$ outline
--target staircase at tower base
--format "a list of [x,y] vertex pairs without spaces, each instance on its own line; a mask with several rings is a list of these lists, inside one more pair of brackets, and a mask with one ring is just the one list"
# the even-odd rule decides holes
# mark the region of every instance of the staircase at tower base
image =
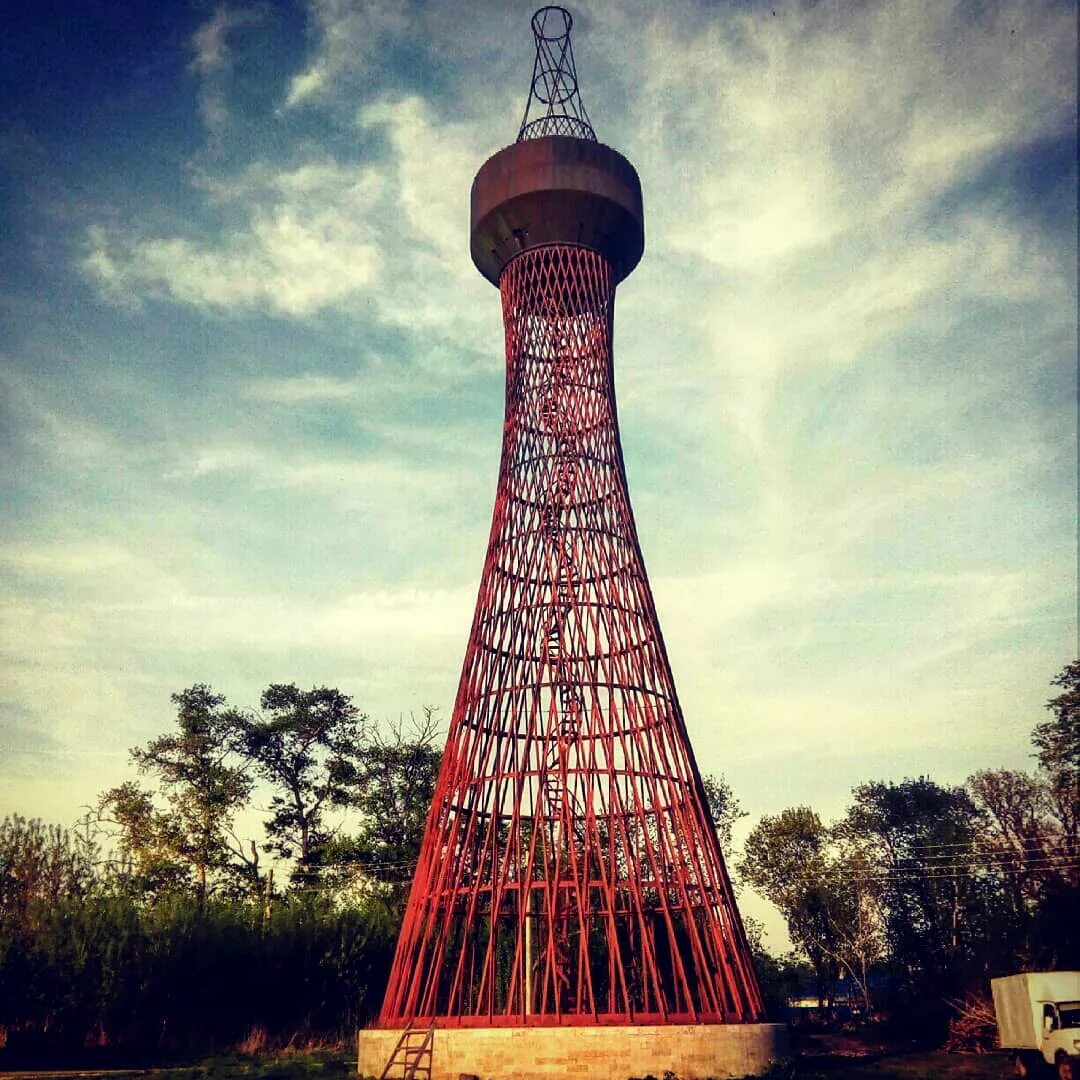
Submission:
[[[539,1080],[543,1078],[617,1080],[674,1073],[681,1080],[718,1080],[763,1075],[772,1064],[790,1057],[787,1025],[782,1024],[747,1023],[739,1024],[666,1024],[662,1025],[473,1027],[437,1028],[431,1064],[431,1080],[458,1080],[463,1075],[475,1075],[481,1080]],[[359,1075],[379,1076],[402,1031],[371,1028],[359,1032]]]

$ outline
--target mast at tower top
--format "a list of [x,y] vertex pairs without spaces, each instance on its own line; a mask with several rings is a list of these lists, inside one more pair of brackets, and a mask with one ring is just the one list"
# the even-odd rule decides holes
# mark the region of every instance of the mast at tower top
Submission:
[[569,12],[560,6],[549,5],[538,9],[531,20],[536,49],[530,92],[517,138],[518,142],[553,135],[565,135],[593,141],[598,141],[580,95],[570,35],[573,20]]

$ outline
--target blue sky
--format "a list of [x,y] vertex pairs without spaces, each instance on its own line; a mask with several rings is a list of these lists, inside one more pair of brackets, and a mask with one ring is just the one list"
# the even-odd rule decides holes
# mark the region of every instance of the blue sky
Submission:
[[[204,681],[246,706],[272,681],[338,685],[376,718],[452,704],[491,516],[502,422],[502,341],[498,297],[468,261],[468,186],[482,160],[515,137],[531,72],[530,6],[503,3],[107,4],[24,5],[8,22],[0,68],[0,432],[4,457],[0,615],[0,808],[69,823],[98,792],[129,774],[126,751],[170,726],[170,692]],[[856,782],[924,773],[955,783],[979,767],[1025,766],[1051,677],[1076,655],[1076,8],[1067,2],[579,4],[573,8],[581,92],[598,135],[636,163],[646,196],[646,258],[619,291],[614,345],[624,450],[642,545],[695,750],[704,772],[724,772],[753,818],[802,802],[836,815]]]

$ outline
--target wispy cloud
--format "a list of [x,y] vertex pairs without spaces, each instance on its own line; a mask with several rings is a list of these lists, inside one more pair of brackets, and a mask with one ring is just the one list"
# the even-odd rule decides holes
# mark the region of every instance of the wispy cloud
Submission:
[[402,35],[410,25],[410,14],[406,4],[395,0],[375,0],[359,5],[346,0],[313,0],[310,6],[310,18],[314,43],[314,56],[310,63],[289,81],[285,101],[286,108],[293,108],[310,102],[326,94],[335,94],[341,91],[338,81],[344,75],[371,64],[378,57],[386,39]]
[[205,242],[180,236],[144,238],[95,226],[89,230],[83,267],[109,296],[122,303],[145,297],[159,297],[219,311],[260,311],[301,317],[350,301],[369,290],[378,277],[382,257],[372,225],[383,184],[372,169],[350,169],[330,161],[318,161],[275,173],[255,168],[245,182],[217,190],[220,201],[241,205],[248,219],[241,227],[227,232],[221,242]]
[[208,20],[195,31],[191,45],[193,54],[191,69],[199,79],[198,101],[200,113],[209,138],[212,152],[220,152],[229,124],[227,93],[231,62],[228,38],[232,31],[258,21],[261,17],[260,9],[254,6],[241,9],[219,5]]
[[245,389],[246,395],[254,399],[280,405],[337,402],[356,398],[362,391],[362,385],[358,379],[347,379],[313,373],[286,378],[257,380],[250,383]]

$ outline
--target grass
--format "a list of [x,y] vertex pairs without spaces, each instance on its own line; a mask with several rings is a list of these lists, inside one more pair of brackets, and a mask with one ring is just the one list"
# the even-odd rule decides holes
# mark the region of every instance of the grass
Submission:
[[[100,1080],[266,1080],[342,1080],[356,1075],[356,1056],[340,1051],[307,1051],[253,1056],[234,1055],[213,1058],[192,1066],[159,1069],[50,1072],[46,1070],[10,1075],[39,1078],[61,1076],[68,1080],[80,1076]],[[792,1068],[774,1070],[768,1080],[1003,1080],[1013,1073],[1005,1055],[952,1055],[939,1052],[882,1056],[873,1060],[848,1058],[804,1059]]]
[[329,1051],[265,1052],[253,1055],[233,1054],[214,1057],[192,1065],[138,1069],[74,1070],[33,1070],[9,1073],[0,1072],[0,1077],[17,1077],[21,1079],[60,1077],[69,1080],[84,1077],[94,1080],[343,1080],[356,1074],[356,1054],[342,1050]]

